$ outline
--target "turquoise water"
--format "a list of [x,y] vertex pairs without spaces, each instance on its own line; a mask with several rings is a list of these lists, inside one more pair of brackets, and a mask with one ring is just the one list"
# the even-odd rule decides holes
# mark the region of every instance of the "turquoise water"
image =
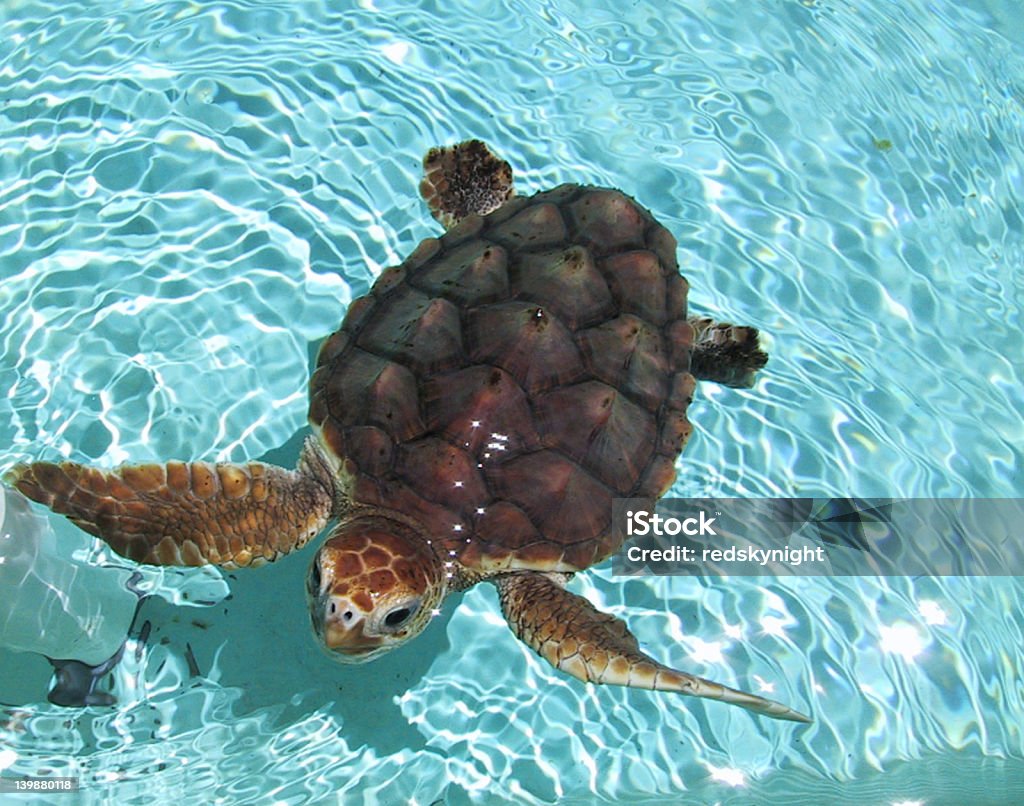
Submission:
[[[420,158],[429,145],[482,136],[514,164],[522,193],[574,180],[623,187],[676,233],[694,308],[762,327],[773,358],[754,389],[742,393],[705,384],[690,413],[696,426],[673,493],[688,496],[1020,496],[1024,221],[1024,29],[1013,1],[609,3],[362,3],[2,3],[0,19],[0,470],[22,459],[63,457],[106,465],[163,458],[296,460],[311,353],[378,273],[437,230],[417,197]],[[801,728],[668,696],[584,687],[546,667],[505,628],[490,588],[471,589],[417,642],[365,667],[338,667],[315,648],[301,592],[307,553],[248,574],[136,568],[64,522],[6,496],[0,511],[0,766],[6,774],[79,775],[84,803],[165,803],[198,796],[216,803],[381,802],[1011,803],[1024,798],[1022,588],[1017,578],[614,579],[606,565],[572,583],[598,605],[626,618],[643,644],[662,660],[811,711],[816,724]],[[70,709],[48,704],[49,655],[100,663],[129,634],[122,661],[102,683],[118,705]],[[135,615],[136,591],[153,594]]]

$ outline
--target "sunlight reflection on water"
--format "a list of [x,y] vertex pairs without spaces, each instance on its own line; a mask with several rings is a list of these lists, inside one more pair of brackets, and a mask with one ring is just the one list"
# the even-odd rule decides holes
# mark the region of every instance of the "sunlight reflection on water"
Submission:
[[[685,4],[453,3],[440,10],[393,2],[196,5],[172,1],[128,4],[97,16],[90,4],[25,3],[2,20],[7,86],[0,137],[0,434],[3,468],[21,459],[66,457],[106,464],[162,458],[257,458],[288,443],[278,461],[293,462],[305,411],[310,349],[337,325],[348,302],[434,230],[416,194],[421,153],[435,143],[482,135],[514,163],[524,193],[572,180],[622,186],[676,233],[694,307],[762,327],[773,358],[754,389],[741,393],[705,384],[690,412],[697,430],[681,462],[675,495],[1018,496],[1021,455],[1021,189],[1024,68],[1000,4],[753,2],[738,16],[730,3]],[[209,609],[151,605],[155,637],[114,671],[118,708],[70,711],[45,704],[45,673],[27,656],[0,649],[5,669],[25,670],[28,694],[0,711],[8,770],[68,772],[119,802],[168,802],[198,788],[231,803],[357,795],[367,802],[663,801],[686,791],[696,799],[730,802],[802,793],[815,803],[837,782],[877,803],[926,794],[938,783],[967,800],[999,776],[990,759],[1021,760],[1021,590],[1015,579],[614,579],[602,568],[573,584],[598,604],[625,618],[654,656],[741,687],[774,686],[772,697],[809,706],[818,721],[804,730],[677,698],[583,687],[550,671],[506,631],[490,590],[475,590],[419,644],[358,671],[341,671],[315,650],[301,596],[305,557],[229,579],[233,600]],[[61,564],[109,561],[85,536],[53,551]],[[159,582],[166,599],[195,583],[188,573]],[[46,605],[33,601],[6,616],[36,624]],[[123,572],[106,569],[106,594],[124,596]]]

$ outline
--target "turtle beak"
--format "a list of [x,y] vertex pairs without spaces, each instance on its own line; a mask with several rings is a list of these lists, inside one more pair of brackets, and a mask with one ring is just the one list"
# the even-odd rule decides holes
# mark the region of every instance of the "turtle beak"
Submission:
[[333,595],[327,592],[317,598],[317,607],[313,608],[314,618],[314,625],[324,644],[339,661],[358,662],[371,659],[381,649],[383,642],[382,636],[365,635],[366,619],[362,611],[345,597]]

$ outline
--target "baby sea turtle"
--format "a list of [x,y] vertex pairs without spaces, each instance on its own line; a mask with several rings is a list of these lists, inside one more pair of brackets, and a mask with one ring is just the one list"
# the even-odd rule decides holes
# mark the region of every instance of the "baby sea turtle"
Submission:
[[645,209],[619,190],[567,184],[529,197],[514,196],[511,168],[478,140],[429,151],[421,193],[448,232],[422,242],[405,262],[382,273],[369,294],[351,303],[339,330],[323,343],[310,384],[309,437],[294,471],[260,463],[167,462],[102,470],[68,462],[18,465],[6,477],[20,492],[64,515],[129,559],[151,564],[249,566],[272,560],[303,546],[332,521],[336,523],[309,568],[307,590],[314,630],[334,657],[364,661],[408,641],[424,628],[447,595],[486,580],[497,586],[503,612],[513,632],[554,666],[584,681],[633,686],[722,700],[771,717],[803,722],[809,718],[778,703],[666,667],[643,653],[625,624],[564,587],[572,575],[608,558],[621,544],[611,529],[613,498],[660,498],[675,479],[675,462],[691,431],[686,415],[697,378],[743,387],[766,361],[754,329],[686,318],[687,281],[678,273],[675,238]]

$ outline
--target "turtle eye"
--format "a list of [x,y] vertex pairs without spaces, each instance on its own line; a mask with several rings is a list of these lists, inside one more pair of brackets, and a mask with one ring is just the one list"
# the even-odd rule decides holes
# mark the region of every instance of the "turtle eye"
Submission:
[[403,626],[411,617],[417,609],[415,605],[410,606],[403,606],[393,609],[385,615],[384,621],[384,625],[391,629],[397,629]]

